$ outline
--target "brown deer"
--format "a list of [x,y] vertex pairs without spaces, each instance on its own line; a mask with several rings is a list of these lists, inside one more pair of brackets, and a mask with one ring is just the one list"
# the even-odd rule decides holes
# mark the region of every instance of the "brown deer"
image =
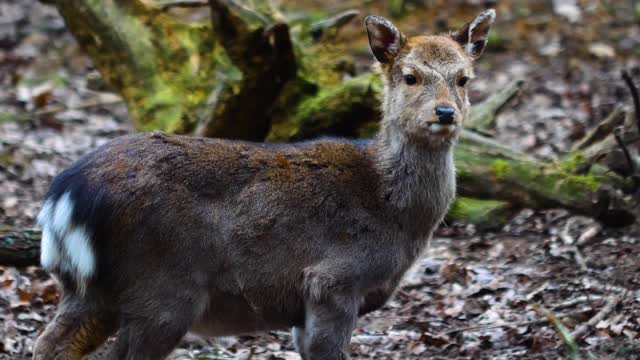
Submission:
[[63,292],[57,315],[36,342],[34,359],[79,359],[97,349],[112,333],[118,336],[106,356],[111,359],[163,359],[189,330],[213,336],[244,334],[293,327],[294,344],[304,359],[348,359],[350,337],[358,316],[383,306],[405,273],[422,251],[456,195],[453,148],[469,109],[465,85],[473,75],[472,62],[483,52],[495,12],[488,9],[453,35],[407,37],[386,19],[370,15],[365,21],[371,47],[384,83],[383,116],[380,132],[372,142],[328,139],[292,144],[265,144],[149,133],[122,137],[90,153],[54,179],[38,220],[43,229],[41,262],[58,280]]

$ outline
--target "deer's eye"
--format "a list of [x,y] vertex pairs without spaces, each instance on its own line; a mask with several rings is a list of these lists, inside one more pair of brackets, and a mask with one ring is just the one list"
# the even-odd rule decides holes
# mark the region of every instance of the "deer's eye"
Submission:
[[458,86],[463,87],[466,85],[469,79],[469,77],[463,76],[465,77],[461,77],[458,81]]
[[409,85],[415,85],[417,82],[417,80],[415,76],[411,75],[404,75],[404,79],[406,84]]

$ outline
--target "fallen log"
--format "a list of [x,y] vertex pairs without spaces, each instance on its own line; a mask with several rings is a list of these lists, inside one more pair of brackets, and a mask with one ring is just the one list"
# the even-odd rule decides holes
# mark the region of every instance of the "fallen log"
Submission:
[[39,259],[41,231],[37,229],[18,229],[7,227],[0,227],[0,265],[5,266],[24,266],[39,265]]

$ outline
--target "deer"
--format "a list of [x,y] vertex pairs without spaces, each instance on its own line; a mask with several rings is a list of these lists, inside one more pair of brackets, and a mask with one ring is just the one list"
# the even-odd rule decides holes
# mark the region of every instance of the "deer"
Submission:
[[371,141],[328,138],[289,144],[257,143],[150,132],[119,137],[89,153],[53,179],[37,220],[43,228],[40,259],[43,268],[54,275],[62,291],[56,314],[35,343],[33,359],[83,359],[115,334],[115,340],[104,355],[108,359],[164,359],[188,332],[215,337],[291,329],[294,347],[304,360],[350,359],[350,338],[358,317],[382,307],[395,291],[406,272],[425,249],[436,228],[442,222],[457,192],[453,150],[470,108],[466,85],[474,77],[473,64],[484,51],[496,11],[486,10],[457,31],[441,35],[406,36],[387,19],[372,15],[364,19],[370,45],[383,86],[380,132]]

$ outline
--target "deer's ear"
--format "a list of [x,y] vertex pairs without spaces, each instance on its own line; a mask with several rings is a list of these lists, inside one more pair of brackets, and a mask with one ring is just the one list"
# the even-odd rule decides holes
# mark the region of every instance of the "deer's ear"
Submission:
[[367,16],[365,19],[365,25],[367,29],[370,47],[377,60],[381,63],[389,63],[398,55],[405,41],[405,36],[388,20],[382,17],[376,16]]
[[483,52],[487,44],[488,34],[495,19],[495,10],[491,9],[485,11],[480,14],[472,21],[463,26],[460,30],[452,34],[453,39],[459,43],[471,57],[478,58]]

